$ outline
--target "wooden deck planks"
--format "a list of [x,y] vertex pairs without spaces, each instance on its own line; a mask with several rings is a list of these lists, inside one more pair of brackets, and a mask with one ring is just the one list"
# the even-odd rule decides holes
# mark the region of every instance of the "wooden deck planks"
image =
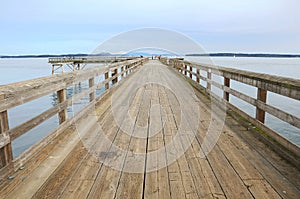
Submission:
[[[102,139],[98,136],[97,138],[97,135],[94,139],[93,137],[90,139],[94,140],[93,145],[89,150],[93,150],[93,153],[88,153],[87,155],[82,162],[78,170],[74,176],[72,176],[72,177],[67,187],[66,187],[62,196],[62,198],[75,198],[79,196],[81,196],[78,198],[86,198],[89,193],[95,181],[97,174],[99,170],[102,165],[102,163],[100,163],[98,155],[102,152],[102,153],[109,150],[103,150],[103,139]],[[106,136],[110,138],[114,137],[116,133],[114,130],[114,126],[113,124],[107,133]],[[112,117],[111,113],[108,113],[104,123],[101,124],[104,124],[111,121]]]
[[[80,136],[81,142],[78,142],[75,147],[70,154],[66,157],[64,161],[48,179],[46,183],[36,192],[33,198],[55,198],[62,195],[66,188],[70,183],[71,179],[81,178],[80,181],[89,178],[89,175],[93,169],[97,168],[95,164],[99,164],[100,163],[91,161],[91,158],[86,158],[92,156],[88,153],[90,149],[86,146],[89,145],[93,148],[101,146],[98,140],[102,141],[99,138],[97,125],[98,124],[94,121],[98,119],[91,113],[85,118],[76,125],[76,133]],[[103,120],[111,120],[111,117],[105,112],[106,108],[102,107],[103,108],[98,108],[98,116],[103,118]],[[88,170],[90,166],[87,164],[92,164],[92,170]],[[84,194],[81,190],[80,193],[82,195]],[[87,184],[85,181],[85,187]]]
[[38,168],[37,168],[25,178],[23,182],[11,193],[10,193],[8,198],[31,198],[39,188],[40,188],[59,166],[63,161],[68,154],[73,150],[74,146],[78,144],[79,140],[79,139],[75,132],[74,132],[72,137],[68,139],[62,141],[52,152],[39,166]]
[[[228,116],[216,146],[205,158],[199,158],[203,151],[201,143],[206,133],[211,117],[208,98],[196,99],[201,116],[198,130],[194,131],[191,126],[184,129],[179,142],[173,142],[182,119],[192,124],[189,118],[182,118],[180,105],[173,91],[162,85],[167,84],[177,85],[177,75],[173,71],[156,61],[150,61],[120,85],[124,94],[117,92],[115,96],[111,95],[101,100],[95,107],[96,112],[92,113],[80,122],[83,124],[78,126],[80,132],[81,142],[75,131],[52,150],[49,154],[52,155],[41,162],[37,167],[8,197],[13,198],[23,197],[48,198],[172,198],[296,198],[300,196],[299,186],[299,173],[293,169],[284,173],[283,169],[290,168],[288,164],[274,161],[279,159],[273,152],[269,150],[270,156],[266,157],[266,152],[258,152],[258,148],[263,151],[264,146],[252,137],[234,120]],[[113,105],[122,109],[126,106],[129,99],[129,114],[134,123],[126,119],[119,124],[114,119]],[[191,141],[190,147],[181,155],[171,162],[178,152],[182,151],[187,141]],[[129,91],[135,88],[138,82],[146,82],[151,82],[138,87],[134,96],[128,95]],[[100,137],[98,124],[100,125],[110,143]],[[182,99],[186,99],[190,94],[182,92]],[[48,160],[55,155],[60,158],[56,160]],[[152,154],[161,148],[161,153],[154,155]],[[166,147],[169,143],[172,147],[167,151]],[[123,154],[117,149],[123,149]],[[188,111],[195,112],[196,108]],[[286,177],[291,177],[292,182]]]
[[[92,188],[89,195],[89,198],[114,198],[120,181],[121,171],[116,170],[110,168],[104,165],[99,172]],[[115,130],[117,133],[116,137],[112,143],[124,150],[127,149],[130,140],[130,136],[122,131],[120,128],[116,128]],[[140,99],[143,95],[143,90],[139,89],[136,94],[132,101],[131,108],[131,114],[135,119],[139,109],[140,103]],[[124,162],[125,158],[125,154],[124,154],[117,160],[109,158],[105,158],[104,162],[105,161],[111,164],[120,164],[120,167],[123,167]],[[121,125],[126,129],[134,129],[131,127],[131,123],[124,121]],[[110,148],[109,152],[114,152],[114,150]]]
[[[235,146],[243,156],[249,160],[250,162],[257,170],[262,176],[265,181],[283,198],[297,198],[300,194],[300,190],[293,184],[293,180],[300,179],[296,176],[288,178],[281,173],[278,169],[278,167],[274,167],[272,163],[267,160],[270,160],[255,150],[258,150],[247,143],[248,142],[253,142],[253,137],[247,135],[247,141],[243,141],[235,136],[231,136],[231,144]],[[250,133],[246,130],[240,134],[249,134]],[[288,173],[291,169],[286,168]],[[231,134],[235,133],[233,132],[227,131]],[[275,152],[269,151],[271,154]]]
[[[299,170],[298,172],[283,160],[279,159],[277,154],[270,150],[267,146],[260,142],[250,134],[248,130],[237,123],[237,121],[228,116],[227,116],[225,125],[218,144],[224,153],[224,154],[243,181],[243,182],[254,197],[261,198],[263,195],[263,198],[279,198],[277,197],[286,198],[296,198],[300,195],[299,190],[295,185],[299,180]],[[202,109],[209,113],[209,106],[203,104],[208,103],[207,100],[202,100]],[[209,123],[204,120],[204,129],[206,129]],[[296,175],[291,176],[293,172]],[[287,180],[287,176],[289,176],[289,180]],[[284,167],[286,171],[281,168]],[[286,176],[283,174],[286,173]]]
[[[158,147],[159,143],[158,143],[162,137],[160,136],[162,133],[162,118],[159,105],[158,86],[159,85],[150,85],[154,88],[152,88],[151,99],[151,106],[149,112],[149,134],[147,142],[147,154],[154,152],[155,152],[159,149]],[[145,168],[146,172],[144,178],[145,178],[144,183],[144,196],[145,198],[158,199],[159,197],[159,183],[158,172],[156,169],[159,165],[159,158],[157,154],[155,155],[147,155],[146,163]]]
[[[117,193],[117,198],[129,198],[127,197],[136,198],[141,198],[143,195],[143,190],[144,176],[146,156],[146,149],[147,139],[149,131],[149,122],[151,102],[151,92],[152,86],[148,84],[143,87],[144,91],[143,97],[141,102],[139,111],[137,115],[137,119],[129,146],[123,169],[126,171],[124,172],[123,170],[119,185]],[[130,184],[130,186],[127,185]]]
[[[171,182],[171,188],[175,185],[174,189],[179,184],[182,184],[182,188],[178,189],[181,191],[186,195],[183,196],[179,194],[179,196],[184,198],[193,196],[197,195],[196,188],[190,169],[190,167],[186,158],[186,154],[184,154],[180,157],[179,157],[177,161],[170,165],[169,170],[170,174],[168,175],[171,176],[175,174],[177,177],[174,181],[180,181],[175,184]],[[168,136],[167,139],[173,139],[175,136],[177,132],[178,128],[176,124],[180,122],[181,121],[176,121],[176,117],[174,115],[174,110],[178,106],[173,106],[170,102],[170,97],[175,97],[171,95],[168,95],[166,89],[162,89],[165,95],[162,95],[162,97],[166,97],[165,102],[166,102],[166,106],[164,107],[168,110],[165,112],[168,112],[167,116],[167,120],[169,123],[169,128],[165,128],[165,132],[170,131],[171,136]],[[182,150],[180,145],[176,145],[173,147],[178,150]],[[176,168],[179,173],[173,172],[175,173],[172,173]],[[174,192],[173,196],[176,194]],[[171,142],[171,140],[168,141]],[[171,179],[169,180],[172,181]]]
[[74,128],[74,126],[68,128],[62,135],[58,136],[57,140],[53,142],[52,142],[46,146],[38,153],[28,162],[26,164],[24,169],[23,170],[19,170],[18,172],[14,174],[14,179],[9,181],[7,180],[2,183],[0,187],[0,195],[1,197],[5,197],[14,190],[17,184],[21,182],[37,168],[38,168],[41,163],[48,157],[57,146],[60,140],[67,140],[75,134],[73,134]]

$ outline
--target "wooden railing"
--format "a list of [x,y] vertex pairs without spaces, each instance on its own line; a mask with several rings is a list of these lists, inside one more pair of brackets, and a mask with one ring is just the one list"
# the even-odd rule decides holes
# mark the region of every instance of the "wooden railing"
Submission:
[[[120,62],[109,65],[106,67],[96,67],[85,70],[78,71],[57,75],[51,76],[0,86],[0,168],[4,169],[6,168],[15,169],[19,166],[20,160],[25,161],[34,155],[42,145],[36,144],[27,150],[16,159],[13,158],[12,147],[11,142],[56,114],[58,114],[59,122],[58,128],[51,132],[43,144],[49,143],[52,140],[67,128],[71,124],[87,113],[91,106],[97,99],[95,96],[95,91],[105,85],[106,93],[110,91],[110,85],[116,84],[120,78],[121,79],[133,72],[136,68],[144,63],[147,59],[138,58],[134,60]],[[58,103],[51,108],[21,124],[9,130],[8,114],[8,110],[17,106],[56,92],[57,94]],[[90,103],[78,113],[71,118],[67,118],[67,108],[73,102],[82,98],[88,95],[90,99]],[[66,88],[84,81],[88,81],[88,88],[85,90],[67,99],[66,92]],[[105,79],[95,85],[95,78],[104,75]]]
[[[205,91],[215,98],[221,100],[227,104],[229,108],[230,108],[237,112],[252,123],[267,133],[279,143],[300,157],[300,152],[299,147],[264,125],[265,121],[265,114],[266,112],[295,127],[300,128],[300,118],[292,114],[274,107],[266,102],[267,92],[272,92],[296,100],[300,100],[300,79],[295,79],[282,77],[239,70],[196,63],[175,59],[161,58],[161,62],[169,66],[173,67],[185,76],[191,79],[199,86],[204,87],[200,84],[200,80],[206,81],[206,86]],[[234,96],[256,107],[256,114],[254,118],[229,102],[230,95]],[[237,90],[233,89],[230,85],[231,80],[234,80],[238,82],[252,86],[257,88],[257,98],[251,97]],[[212,85],[224,91],[222,100],[217,94],[212,91]],[[213,80],[212,74],[223,78],[223,85]]]

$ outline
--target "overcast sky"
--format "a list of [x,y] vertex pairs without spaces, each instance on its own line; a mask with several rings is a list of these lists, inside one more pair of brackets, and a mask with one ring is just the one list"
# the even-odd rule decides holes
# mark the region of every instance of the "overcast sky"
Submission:
[[47,1],[39,0],[1,0],[0,22],[1,26],[0,37],[0,55],[63,53],[90,53],[103,42],[120,33],[135,29],[151,27],[168,29],[183,33],[200,44],[208,52],[243,52],[300,53],[300,11],[300,1],[296,0],[153,0],[149,1],[139,0],[61,0],[51,0]]

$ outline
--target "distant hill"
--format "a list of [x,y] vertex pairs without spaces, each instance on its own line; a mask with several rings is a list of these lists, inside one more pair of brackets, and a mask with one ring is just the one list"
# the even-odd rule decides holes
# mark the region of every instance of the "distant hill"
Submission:
[[139,52],[130,52],[132,53],[128,53],[121,56],[137,56],[135,57],[143,56],[147,57],[156,56],[160,56],[158,55],[166,57],[173,56],[174,56],[174,54],[164,53],[158,54],[160,53],[155,53]]
[[282,58],[294,58],[299,57],[300,59],[300,55],[292,54],[272,54],[254,53],[214,53],[200,54],[194,53],[196,54],[186,54],[186,56],[206,56],[223,57],[265,57]]

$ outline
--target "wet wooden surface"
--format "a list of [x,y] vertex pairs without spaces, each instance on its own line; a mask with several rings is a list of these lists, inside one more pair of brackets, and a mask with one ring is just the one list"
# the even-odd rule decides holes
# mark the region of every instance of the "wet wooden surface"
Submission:
[[[4,198],[102,198],[231,198],[300,198],[300,175],[298,170],[287,163],[266,146],[257,140],[254,136],[231,117],[227,115],[217,143],[208,155],[204,155],[202,143],[211,122],[211,108],[209,98],[195,90],[196,98],[189,92],[183,92],[177,93],[166,87],[163,83],[176,87],[188,83],[173,71],[157,61],[149,61],[134,74],[124,81],[117,90],[122,92],[110,93],[97,104],[94,111],[70,128],[25,165],[24,169],[17,172],[13,180],[7,180],[0,185],[0,195]],[[178,143],[173,142],[182,122],[187,119],[181,116],[183,107],[178,98],[185,99],[190,96],[197,105],[194,111],[199,110],[199,114],[197,130],[189,129],[183,129],[190,133],[186,138],[191,140],[189,147],[181,155],[177,155],[184,145],[184,138]],[[115,110],[116,107],[121,107],[129,106],[128,114],[131,120],[117,121],[120,116]],[[162,153],[153,156],[149,154],[163,148]],[[128,96],[130,89],[135,91],[133,96]],[[171,151],[167,151],[167,145],[171,147]],[[13,186],[19,182],[19,186]]]

